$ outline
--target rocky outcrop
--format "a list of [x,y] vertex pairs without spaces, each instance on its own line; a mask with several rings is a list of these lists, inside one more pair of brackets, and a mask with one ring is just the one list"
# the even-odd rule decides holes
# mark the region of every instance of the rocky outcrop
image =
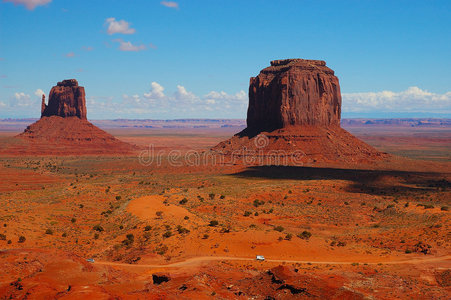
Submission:
[[256,133],[278,129],[289,126],[304,125],[327,126],[340,124],[341,106],[341,95],[338,77],[334,76],[334,71],[327,67],[325,62],[320,60],[287,59],[271,61],[271,66],[262,70],[258,76],[250,78],[249,97],[249,104],[247,116],[247,123],[248,131]]
[[328,163],[343,162],[355,164],[371,162],[387,157],[387,155],[378,151],[355,137],[340,127],[341,111],[341,96],[338,78],[334,75],[334,71],[327,67],[325,62],[320,60],[286,59],[272,61],[270,66],[260,71],[259,75],[250,79],[249,96],[249,103],[247,117],[247,128],[230,139],[220,143],[212,149],[225,157],[231,157],[230,162],[235,163],[241,161],[246,164],[271,164],[296,165],[308,163],[324,162]]
[[57,83],[57,86],[52,87],[51,92],[50,90],[48,105],[43,104],[43,108],[41,113],[41,117],[47,116],[47,117],[51,116],[70,117],[74,116],[83,119],[87,119],[87,113],[84,87],[78,85],[77,79],[69,79]]
[[28,155],[47,155],[114,154],[126,154],[134,152],[138,149],[136,146],[123,142],[89,122],[86,118],[85,89],[79,85],[76,79],[69,80],[64,80],[52,88],[50,92],[48,105],[45,104],[45,95],[42,96],[41,111],[41,119],[27,127],[24,132],[16,136],[16,140],[10,148],[4,150],[4,152]]

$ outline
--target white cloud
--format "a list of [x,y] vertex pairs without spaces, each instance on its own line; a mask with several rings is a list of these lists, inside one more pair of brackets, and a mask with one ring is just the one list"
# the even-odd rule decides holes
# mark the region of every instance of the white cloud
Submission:
[[178,9],[179,7],[178,3],[173,1],[161,1],[160,4],[167,7],[172,8]]
[[45,95],[44,91],[41,89],[37,89],[34,94],[35,94],[37,97],[42,98],[42,95]]
[[164,87],[163,87],[159,84],[156,82],[152,82],[151,85],[151,91],[148,93],[144,93],[144,97],[148,99],[160,99],[164,97],[165,97],[164,91]]
[[65,56],[70,58],[75,57],[75,53],[74,52],[70,52],[66,54],[65,55]]
[[114,18],[107,18],[105,22],[108,25],[107,32],[109,35],[118,34],[116,33],[125,34],[134,34],[136,30],[130,27],[130,23],[126,22],[128,21],[122,20],[116,21],[116,19]]
[[53,0],[4,0],[4,2],[10,2],[15,4],[16,5],[23,5],[29,10],[33,10],[37,7],[35,6],[40,6],[45,5],[51,2]]
[[199,96],[188,90],[183,85],[177,85],[174,93],[165,93],[165,88],[157,82],[152,81],[150,91],[141,95],[136,94],[132,95],[123,94],[121,102],[110,103],[105,106],[103,101],[88,102],[94,106],[93,110],[100,111],[105,114],[109,114],[122,117],[159,118],[185,118],[208,117],[245,117],[247,106],[247,94],[243,91],[233,94],[228,94],[222,91],[221,92],[213,91],[204,96]]
[[87,51],[92,51],[95,49],[91,46],[84,46],[83,45],[82,50]]
[[343,111],[346,112],[418,112],[445,113],[451,113],[451,92],[440,94],[429,92],[416,87],[409,87],[407,90],[399,92],[387,91],[359,93],[342,93],[343,103]]
[[126,42],[120,39],[113,40],[119,43],[119,50],[124,51],[129,51],[136,52],[144,50],[146,50],[146,46],[144,45],[133,45],[130,41]]

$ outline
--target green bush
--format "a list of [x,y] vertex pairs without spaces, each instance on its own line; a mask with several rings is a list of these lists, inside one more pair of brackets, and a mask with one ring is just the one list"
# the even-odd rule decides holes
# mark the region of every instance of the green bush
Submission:
[[24,236],[20,236],[18,242],[21,243],[25,242],[26,238]]
[[216,220],[211,220],[209,224],[209,226],[210,226],[214,227],[218,225],[220,223]]
[[53,233],[52,229],[47,229],[45,232],[45,234],[52,235]]
[[104,229],[100,224],[96,224],[98,225],[93,226],[93,230],[100,232],[103,232],[104,230]]
[[308,240],[312,235],[309,231],[302,231],[304,232],[300,233],[297,235],[299,238]]
[[280,226],[276,226],[275,225],[274,230],[280,232],[284,231],[284,227],[283,227],[279,225]]
[[183,205],[187,203],[188,201],[188,199],[187,198],[183,198],[183,199],[179,201],[179,204]]

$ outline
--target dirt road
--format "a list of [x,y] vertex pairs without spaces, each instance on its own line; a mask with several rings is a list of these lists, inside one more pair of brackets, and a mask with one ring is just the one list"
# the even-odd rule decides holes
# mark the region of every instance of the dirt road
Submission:
[[[92,264],[98,265],[102,265],[124,267],[156,268],[168,268],[189,266],[205,264],[206,263],[216,261],[255,261],[255,258],[243,257],[213,256],[205,256],[201,257],[195,257],[187,259],[183,261],[167,264],[156,265],[144,264],[132,264],[100,261],[96,261]],[[311,264],[319,264],[342,265],[350,265],[355,263],[372,265],[381,264],[413,264],[435,262],[445,262],[451,269],[451,255],[446,256],[419,258],[415,258],[406,260],[371,262],[361,262],[317,261],[289,260],[266,259],[263,263],[267,262],[274,263],[288,263]]]

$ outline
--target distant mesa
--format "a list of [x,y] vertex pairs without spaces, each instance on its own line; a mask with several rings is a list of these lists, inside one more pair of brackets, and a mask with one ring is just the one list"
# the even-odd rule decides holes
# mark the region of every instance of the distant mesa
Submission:
[[45,103],[45,95],[42,96],[41,111],[41,119],[30,125],[20,134],[14,138],[15,142],[10,143],[6,148],[0,149],[3,152],[14,154],[73,155],[84,154],[112,154],[121,153],[125,154],[136,150],[136,147],[127,143],[121,141],[104,131],[94,125],[87,120],[87,113],[84,87],[78,85],[77,80],[73,79],[60,81],[50,91],[48,104]]
[[302,153],[304,162],[352,162],[357,163],[374,161],[388,156],[361,141],[340,127],[342,101],[339,82],[332,69],[328,68],[325,61],[319,60],[295,59],[271,60],[271,65],[261,70],[258,76],[250,78],[249,93],[249,103],[247,115],[247,128],[231,138],[215,146],[212,150],[226,156],[271,155],[285,155],[289,156],[293,153]]

